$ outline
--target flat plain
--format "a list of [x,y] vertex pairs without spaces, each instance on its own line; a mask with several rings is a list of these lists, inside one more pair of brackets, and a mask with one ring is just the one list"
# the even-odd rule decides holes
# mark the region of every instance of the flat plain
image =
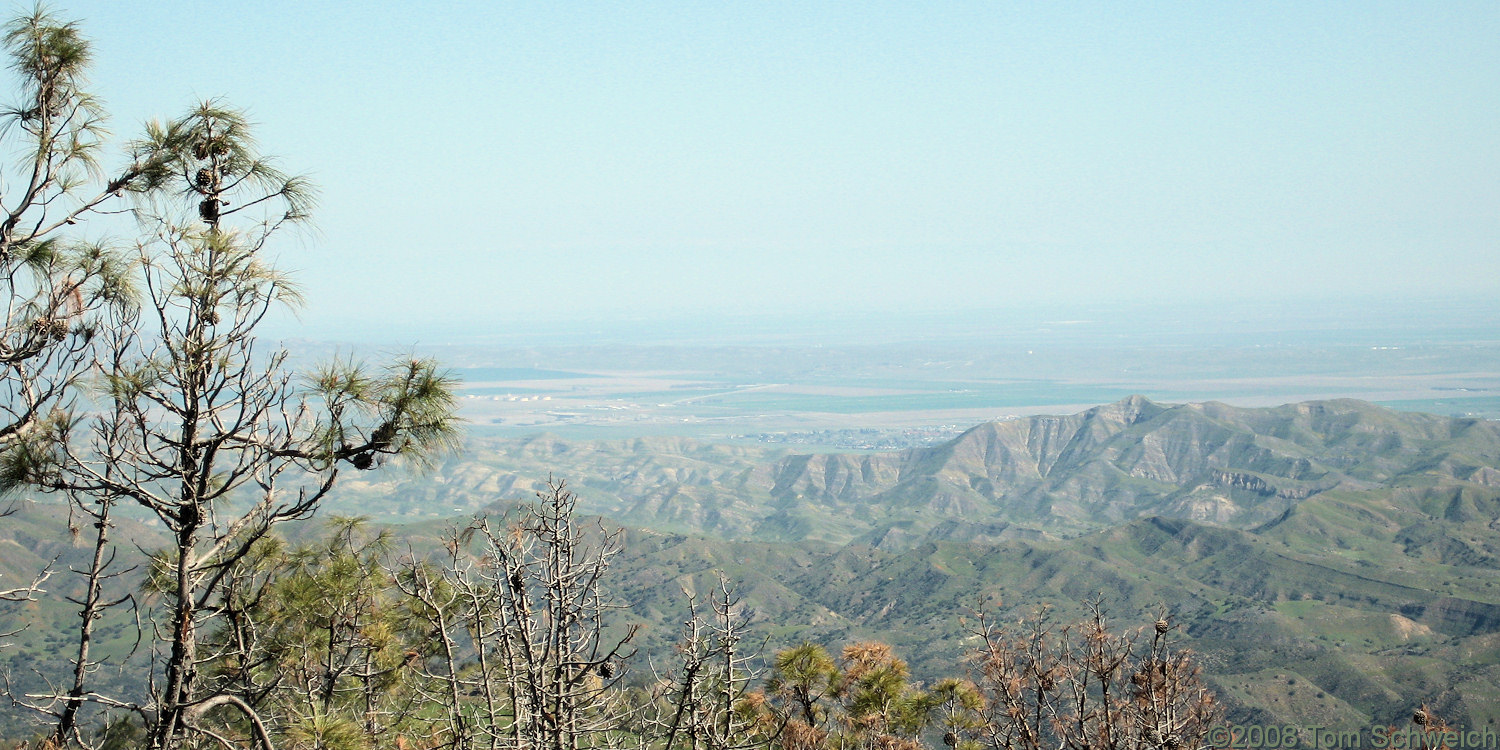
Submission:
[[[1218,401],[1246,408],[1331,398],[1354,398],[1405,410],[1484,418],[1500,418],[1500,305],[1484,300],[1403,303],[1367,300],[1311,307],[1187,305],[1146,309],[1111,307],[912,316],[873,321],[855,316],[728,323],[680,318],[509,334],[501,323],[493,331],[413,346],[413,350],[442,360],[462,382],[462,408],[474,434],[519,437],[545,432],[580,438],[628,438],[645,435],[680,435],[712,439],[854,430],[939,430],[943,435],[984,422],[1042,414],[1067,414],[1136,394],[1167,403]],[[302,344],[305,356],[325,354],[337,345]]]

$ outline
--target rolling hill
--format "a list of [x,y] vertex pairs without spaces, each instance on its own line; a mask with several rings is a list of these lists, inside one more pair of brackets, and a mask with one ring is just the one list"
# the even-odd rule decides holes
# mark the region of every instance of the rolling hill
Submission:
[[857,541],[891,549],[907,548],[925,539],[1067,538],[1153,514],[1248,530],[1270,524],[1309,499],[1376,493],[1422,516],[1442,502],[1446,519],[1494,517],[1500,505],[1500,427],[1488,421],[1399,412],[1352,400],[1301,403],[1268,409],[1243,409],[1215,403],[1166,406],[1138,396],[1066,417],[1035,417],[983,424],[937,446],[890,453],[792,453],[788,451],[669,438],[572,443],[545,435],[523,440],[476,440],[467,454],[449,461],[431,476],[371,475],[350,477],[327,506],[337,512],[357,511],[393,519],[439,517],[480,508],[502,498],[526,498],[552,475],[568,479],[590,511],[633,526],[698,533],[727,539]]
[[[511,506],[551,475],[567,478],[589,511],[627,527],[610,586],[624,620],[647,623],[644,651],[664,654],[685,614],[683,591],[702,591],[725,573],[754,613],[752,625],[771,651],[808,638],[835,645],[860,637],[888,640],[926,680],[961,671],[971,610],[989,606],[1011,619],[1049,603],[1061,622],[1080,613],[1080,602],[1098,596],[1119,625],[1148,622],[1162,605],[1172,611],[1236,720],[1352,727],[1391,722],[1426,701],[1457,726],[1485,727],[1500,719],[1500,427],[1491,422],[1395,412],[1356,401],[1315,402],[1248,410],[1215,403],[1170,406],[1135,397],[1073,415],[985,423],[944,444],[896,453],[801,453],[673,439],[572,443],[544,436],[521,441],[482,441],[426,478],[377,473],[353,476],[326,511],[415,521],[391,527],[419,550],[432,544],[453,515]],[[25,552],[0,557],[7,579],[74,551],[58,508],[37,505],[0,523],[0,546]],[[5,607],[0,620],[33,625],[1,659],[13,669],[62,658],[52,629],[68,612],[56,602]],[[149,549],[154,530],[133,526],[122,535]]]

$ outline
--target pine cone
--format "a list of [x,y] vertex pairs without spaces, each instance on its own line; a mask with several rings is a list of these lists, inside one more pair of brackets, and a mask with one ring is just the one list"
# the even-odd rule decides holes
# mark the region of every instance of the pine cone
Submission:
[[389,447],[396,434],[396,428],[392,421],[387,420],[381,424],[371,433],[370,440],[373,447],[377,450],[382,450]]
[[31,325],[35,333],[40,336],[56,341],[66,338],[69,331],[69,326],[66,320],[40,317],[33,320]]

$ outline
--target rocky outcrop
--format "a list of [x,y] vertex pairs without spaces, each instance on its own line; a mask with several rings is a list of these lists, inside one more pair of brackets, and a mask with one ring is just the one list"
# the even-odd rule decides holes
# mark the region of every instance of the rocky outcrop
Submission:
[[1213,470],[1210,480],[1212,484],[1219,487],[1242,490],[1265,496],[1296,500],[1304,499],[1312,495],[1316,490],[1306,487],[1282,487],[1274,486],[1258,475],[1241,472]]
[[1231,489],[1239,489],[1263,495],[1277,495],[1276,489],[1257,476],[1245,473],[1216,470],[1212,473],[1211,480],[1215,485]]

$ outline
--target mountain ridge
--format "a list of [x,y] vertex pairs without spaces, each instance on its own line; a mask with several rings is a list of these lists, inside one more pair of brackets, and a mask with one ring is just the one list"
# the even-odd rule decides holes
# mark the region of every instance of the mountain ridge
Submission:
[[629,524],[737,539],[784,541],[819,539],[839,544],[877,538],[890,548],[910,544],[937,531],[977,536],[1004,534],[1066,538],[1149,515],[1186,518],[1244,529],[1262,527],[1311,498],[1355,492],[1382,492],[1404,507],[1447,499],[1454,514],[1477,517],[1500,505],[1500,428],[1494,423],[1393,411],[1355,400],[1314,401],[1269,408],[1242,408],[1215,402],[1169,405],[1133,396],[1071,415],[1032,417],[982,423],[941,444],[892,452],[793,452],[783,448],[671,438],[570,442],[548,434],[522,440],[474,439],[469,454],[448,460],[431,477],[351,477],[330,498],[329,507],[388,517],[432,517],[479,508],[498,498],[526,499],[551,475],[568,478],[587,510]]
[[[1206,673],[1241,724],[1257,720],[1357,727],[1391,720],[1424,701],[1467,726],[1500,721],[1500,481],[1500,431],[1494,423],[1392,412],[1357,401],[1313,402],[1250,410],[1217,403],[1166,405],[1134,397],[1072,415],[985,423],[935,447],[888,453],[803,454],[682,439],[576,443],[545,436],[450,460],[429,478],[351,475],[352,491],[323,508],[325,514],[368,512],[384,503],[426,503],[422,522],[390,528],[417,549],[436,548],[441,531],[472,510],[503,513],[549,475],[570,480],[586,512],[610,517],[626,528],[611,582],[626,621],[651,623],[640,644],[647,653],[667,653],[684,614],[683,592],[704,592],[726,575],[754,613],[753,634],[780,648],[808,639],[834,646],[867,637],[891,641],[922,680],[953,674],[966,648],[966,619],[978,607],[992,607],[1010,621],[1044,604],[1064,623],[1096,596],[1121,624],[1150,622],[1165,605],[1205,660]],[[26,506],[0,529],[0,545],[30,549],[31,557],[0,555],[7,581],[39,568],[50,554],[81,555],[68,541],[63,507]],[[9,655],[32,657],[63,645],[43,624],[67,619],[71,608],[54,601],[0,608],[0,621],[36,623]],[[161,530],[130,526],[119,538],[149,540]],[[104,624],[123,638],[134,626],[118,618]],[[63,593],[78,582],[62,572],[51,584]],[[287,530],[301,538],[311,526]]]

